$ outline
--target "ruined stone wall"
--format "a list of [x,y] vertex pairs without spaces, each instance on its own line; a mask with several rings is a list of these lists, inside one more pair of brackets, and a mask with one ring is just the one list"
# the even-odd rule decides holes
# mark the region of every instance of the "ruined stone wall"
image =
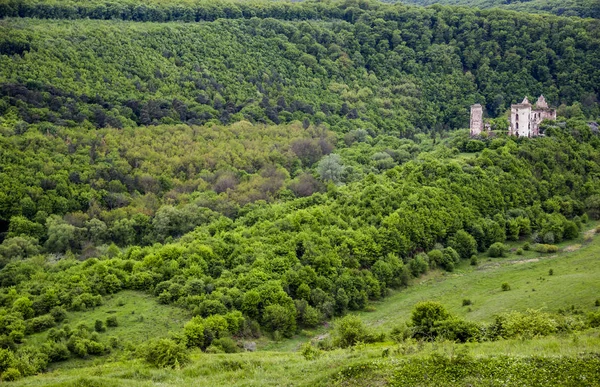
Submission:
[[475,136],[480,135],[483,129],[483,109],[480,104],[476,104],[471,106],[470,132],[471,136]]

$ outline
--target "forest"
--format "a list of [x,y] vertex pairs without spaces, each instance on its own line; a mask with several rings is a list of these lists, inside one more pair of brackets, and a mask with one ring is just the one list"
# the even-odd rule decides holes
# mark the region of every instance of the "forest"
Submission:
[[[328,124],[333,131],[345,133],[358,129],[409,136],[422,132],[435,132],[467,126],[470,104],[483,103],[493,118],[526,95],[544,95],[552,106],[579,104],[585,115],[597,116],[600,70],[598,21],[533,15],[496,10],[477,10],[441,7],[423,8],[347,1],[338,3],[269,3],[272,14],[244,17],[221,18],[214,22],[163,23],[167,20],[183,20],[179,16],[143,19],[162,23],[143,23],[106,16],[109,21],[81,19],[57,21],[7,17],[0,26],[0,114],[11,115],[26,124],[97,128],[180,123],[199,125],[207,123],[226,124],[244,120],[255,123],[284,124],[296,120]],[[315,13],[297,20],[277,16],[280,6]],[[198,20],[211,20],[221,15],[217,11]],[[160,2],[155,7],[168,9],[169,3]],[[70,4],[48,2],[48,7]],[[224,8],[229,3],[214,3]],[[77,10],[87,9],[79,3]]]
[[510,0],[406,0],[402,3],[411,4],[424,5],[424,6],[436,4],[475,7],[484,9],[495,8],[506,9],[530,13],[549,13],[562,16],[573,16],[587,18],[600,18],[600,8],[595,0],[518,0],[514,1]]
[[[600,116],[600,27],[599,20],[436,5],[424,7],[366,1],[247,2],[227,1],[112,1],[0,0],[0,378],[5,381],[38,374],[62,362],[100,357],[120,351],[159,367],[183,367],[193,349],[203,354],[238,352],[240,340],[268,337],[276,343],[336,320],[336,338],[322,348],[303,346],[302,355],[309,360],[326,351],[385,340],[386,333],[369,332],[353,314],[429,275],[454,273],[456,269],[507,256],[510,243],[524,243],[520,253],[556,254],[564,241],[575,241],[600,218],[600,140],[597,123]],[[570,320],[550,314],[504,314],[489,325],[455,318],[436,302],[416,305],[409,327],[388,333],[393,340],[488,342],[521,337],[520,324],[552,326],[533,335],[580,331],[600,326],[599,313]],[[123,322],[114,315],[73,324],[74,313],[92,313],[122,295],[145,297],[187,320],[180,328],[141,345],[110,334]],[[538,138],[515,138],[504,133],[510,104],[542,94],[557,109],[558,120],[544,122]],[[468,136],[469,105],[483,103],[494,131],[475,138]]]

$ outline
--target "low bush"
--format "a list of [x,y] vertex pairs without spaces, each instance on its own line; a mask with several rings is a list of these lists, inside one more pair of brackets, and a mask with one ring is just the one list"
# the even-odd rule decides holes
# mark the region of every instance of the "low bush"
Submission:
[[54,317],[50,313],[45,315],[39,316],[31,319],[26,322],[27,328],[27,332],[35,333],[40,332],[55,326],[56,324]]
[[499,242],[496,242],[489,247],[488,251],[488,255],[493,258],[504,257],[506,252],[506,247],[503,243]]
[[335,345],[343,348],[353,346],[360,342],[367,343],[382,341],[385,339],[385,335],[376,335],[370,332],[369,331],[361,319],[357,316],[351,315],[347,315],[335,323],[334,338],[334,343]]
[[212,346],[214,346],[219,348],[225,353],[234,353],[239,352],[239,348],[236,342],[232,338],[228,337],[225,337],[214,340],[213,339]]
[[22,375],[21,374],[19,370],[15,368],[9,368],[1,374],[1,380],[6,381],[14,381],[20,379]]
[[390,333],[390,338],[395,342],[399,343],[404,341],[410,337],[412,332],[411,331],[404,323],[403,325],[397,326],[392,329]]
[[115,316],[109,316],[106,320],[106,326],[109,327],[117,327],[118,325],[117,317]]
[[170,339],[158,339],[147,344],[142,350],[143,358],[149,363],[155,367],[160,368],[177,368],[186,364],[189,359],[185,346]]
[[600,327],[600,312],[590,312],[587,317],[588,323],[590,327],[595,328]]
[[59,306],[55,307],[50,310],[50,313],[56,322],[59,323],[65,320],[67,316],[67,313],[65,309]]
[[543,253],[555,253],[559,250],[558,246],[549,244],[537,244],[533,247],[536,252]]
[[106,331],[106,328],[103,321],[100,320],[96,320],[95,323],[94,327],[96,332],[102,332]]
[[450,319],[436,322],[432,332],[435,337],[442,337],[448,340],[464,343],[474,341],[480,341],[483,336],[483,329],[477,323],[456,318],[452,318]]
[[512,288],[510,286],[507,282],[503,282],[505,283],[502,283],[501,287],[502,291],[508,291]]
[[45,352],[48,357],[49,362],[57,362],[69,359],[70,353],[65,343],[50,342],[46,342],[43,347],[43,351]]
[[536,336],[546,336],[557,332],[559,325],[556,316],[536,310],[528,310],[524,313],[518,312],[511,312],[497,316],[494,322],[490,326],[488,330],[490,338],[494,339],[505,338],[505,339],[518,337],[527,338],[532,338]]
[[300,351],[303,357],[307,360],[314,360],[320,357],[322,353],[323,352],[319,349],[315,347],[309,342],[307,342],[301,347],[301,351]]

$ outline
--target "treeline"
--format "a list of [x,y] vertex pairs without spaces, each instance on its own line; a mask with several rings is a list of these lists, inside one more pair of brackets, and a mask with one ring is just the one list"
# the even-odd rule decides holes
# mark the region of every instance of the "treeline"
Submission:
[[[286,21],[284,17],[221,19],[207,23],[142,23],[95,20],[55,21],[8,18],[0,28],[0,114],[28,123],[49,123],[55,126],[114,127],[183,123],[198,125],[210,122],[223,124],[246,120],[256,123],[277,124],[297,120],[328,124],[331,130],[344,133],[360,129],[411,136],[417,133],[466,127],[471,103],[482,102],[492,118],[501,115],[513,102],[543,94],[553,106],[578,103],[586,116],[597,116],[600,78],[598,21],[527,15],[496,10],[480,11],[435,6],[427,9],[367,2],[361,3],[347,2],[264,3],[259,9],[286,7],[302,9],[325,9],[346,14],[345,18]],[[82,9],[93,3],[78,3]],[[213,3],[224,7],[229,3]],[[35,9],[44,9],[44,2]],[[48,3],[60,6],[64,2]]]
[[[342,7],[332,7],[325,3],[317,2],[296,3],[292,2],[235,1],[211,1],[199,3],[194,1],[178,0],[165,2],[154,0],[142,3],[134,0],[102,1],[74,1],[3,0],[0,4],[0,17],[25,17],[59,19],[96,19],[107,20],[114,19],[143,22],[158,22],[179,21],[188,22],[213,21],[223,18],[228,19],[251,18],[272,18],[286,20],[346,19],[346,10]],[[368,2],[354,3],[357,8],[369,8]],[[347,17],[353,16],[350,11]]]
[[[408,0],[403,2],[406,4],[428,5],[437,4],[475,7],[484,9],[491,8],[498,8],[533,13],[549,13],[561,16],[575,16],[587,18],[600,18],[600,8],[595,0],[530,0],[524,1],[518,0],[514,1],[510,0],[506,1],[502,0]],[[395,1],[386,1],[390,3]]]
[[[411,279],[435,268],[452,271],[456,263],[506,240],[527,239],[537,243],[554,243],[577,237],[588,216],[600,216],[600,140],[582,120],[571,120],[563,124],[543,127],[546,137],[531,139],[497,138],[480,140],[485,148],[477,157],[454,159],[457,149],[439,145],[431,152],[421,153],[416,159],[345,186],[329,185],[327,192],[283,202],[245,206],[235,221],[221,215],[204,218],[193,231],[171,242],[149,246],[131,246],[123,250],[115,246],[103,247],[94,253],[97,257],[78,262],[71,252],[57,262],[52,256],[38,256],[40,246],[35,233],[41,225],[24,222],[0,245],[1,253],[8,263],[0,271],[0,336],[4,347],[19,348],[29,331],[41,331],[55,325],[60,311],[92,308],[102,302],[102,296],[128,288],[152,293],[160,302],[178,305],[198,316],[186,326],[185,332],[200,348],[208,348],[215,340],[238,334],[255,335],[262,331],[282,336],[292,336],[298,328],[316,326],[325,319],[364,308],[368,301],[386,296],[387,289],[406,286]],[[78,237],[70,219],[52,215],[46,221],[48,237],[46,248]],[[456,135],[450,142],[463,146],[464,138]]]

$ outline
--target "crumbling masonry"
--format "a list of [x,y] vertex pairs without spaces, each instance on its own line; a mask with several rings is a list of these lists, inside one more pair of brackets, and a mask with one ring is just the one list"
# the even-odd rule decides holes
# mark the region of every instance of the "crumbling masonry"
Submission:
[[[535,108],[528,100],[526,96],[520,104],[512,104],[511,108],[509,134],[520,137],[533,137],[539,135],[539,125],[545,119],[556,120],[556,110],[549,107],[543,95],[541,95],[535,104]],[[488,130],[483,120],[483,107],[479,104],[471,105],[470,135],[475,136],[480,135],[483,131]]]

